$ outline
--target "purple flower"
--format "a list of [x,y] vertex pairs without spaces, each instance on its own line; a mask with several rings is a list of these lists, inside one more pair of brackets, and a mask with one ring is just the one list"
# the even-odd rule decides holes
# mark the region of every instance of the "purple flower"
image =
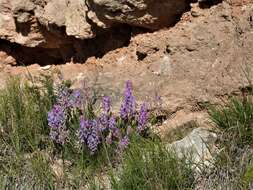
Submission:
[[60,127],[63,127],[65,125],[66,117],[65,111],[64,108],[63,108],[59,105],[54,105],[51,111],[49,113],[48,111],[48,116],[47,121],[48,119],[48,124],[51,128],[56,129]]
[[121,153],[122,152],[127,148],[130,142],[129,141],[129,137],[128,136],[124,136],[119,142],[117,150],[117,152]]
[[132,93],[132,83],[129,81],[126,82],[126,87],[124,93],[124,100],[121,106],[120,111],[120,117],[124,120],[126,120],[132,117],[133,117],[133,116],[135,112],[135,98]]
[[113,137],[120,138],[121,135],[120,132],[119,128],[117,128],[116,121],[117,120],[113,117],[111,117],[109,121],[109,126],[108,124],[109,130],[112,134]]
[[68,105],[70,107],[77,108],[81,108],[84,102],[84,96],[82,92],[83,91],[76,89],[78,90],[74,90],[70,95],[69,98],[68,102],[69,100]]
[[64,128],[60,128],[59,131],[58,135],[59,134],[58,136],[57,143],[64,145],[64,144],[66,141],[68,137],[69,131]]
[[63,108],[59,105],[54,105],[51,111],[49,112],[48,113],[48,119],[47,117],[49,127],[51,128],[50,131],[50,138],[57,143],[63,145],[65,142],[68,136],[68,132],[65,125],[66,121],[66,116],[64,108]]
[[61,105],[62,107],[67,108],[69,107],[69,101],[70,93],[68,88],[66,87],[60,87],[57,92],[57,104]]
[[51,129],[50,132],[50,138],[58,144],[64,145],[66,141],[67,137],[68,139],[68,134],[69,134],[68,130],[65,129],[67,128],[61,127],[57,129]]
[[146,103],[142,104],[140,110],[138,119],[138,123],[137,130],[139,133],[145,130],[148,120],[148,113],[146,104],[144,104]]
[[101,130],[103,131],[107,129],[108,129],[108,128],[110,117],[111,102],[110,97],[106,96],[104,96],[102,102],[102,106],[103,112],[99,118],[99,119],[101,126]]
[[61,87],[58,89],[57,96],[57,103],[66,109],[71,108],[81,108],[82,104],[83,106],[84,99],[84,95],[81,90],[77,89],[78,90],[73,90],[73,92],[71,92],[71,90],[66,87]]
[[101,126],[100,127],[101,131],[106,131],[104,130],[108,129],[109,121],[109,116],[106,114],[102,113],[100,117],[99,116],[99,121]]
[[110,97],[106,96],[104,96],[102,101],[102,105],[103,111],[104,113],[109,114],[111,107],[111,101]]
[[80,142],[83,144],[87,145],[89,149],[91,154],[94,154],[97,150],[100,143],[99,130],[99,126],[97,121],[95,120],[86,120],[82,117],[80,120],[79,138]]

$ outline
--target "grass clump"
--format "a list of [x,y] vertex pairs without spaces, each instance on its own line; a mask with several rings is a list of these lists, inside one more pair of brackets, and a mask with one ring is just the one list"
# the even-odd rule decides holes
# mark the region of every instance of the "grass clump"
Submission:
[[205,182],[205,189],[215,189],[219,188],[234,189],[249,189],[250,180],[252,183],[253,178],[250,179],[251,173],[251,167],[253,152],[253,98],[251,93],[250,93],[241,97],[232,98],[227,105],[223,106],[214,107],[210,108],[210,114],[211,118],[217,126],[217,130],[218,138],[217,145],[220,151],[216,156],[216,161],[213,168],[212,167],[211,172],[207,172]]
[[[46,117],[47,113],[54,101],[54,95],[52,89],[53,82],[50,77],[44,77],[39,81],[42,86],[39,88],[33,84],[23,83],[22,85],[19,78],[11,78],[7,83],[6,88],[0,91],[0,169],[0,175],[3,180],[2,186],[7,188],[16,185],[17,187],[26,186],[31,187],[36,184],[36,181],[40,181],[43,187],[48,187],[48,184],[51,180],[50,170],[46,167],[48,160],[43,158],[40,151],[44,149],[50,150],[51,144],[48,137],[48,130]],[[37,155],[33,153],[37,151]],[[33,154],[33,157],[28,155]]]
[[124,155],[122,163],[122,168],[117,180],[114,181],[113,185],[114,189],[119,190],[123,189],[154,190],[172,190],[193,189],[194,185],[194,175],[191,163],[184,158],[178,158],[174,153],[167,150],[165,145],[161,142],[157,140],[151,140],[143,139],[137,143],[132,143],[129,148]]

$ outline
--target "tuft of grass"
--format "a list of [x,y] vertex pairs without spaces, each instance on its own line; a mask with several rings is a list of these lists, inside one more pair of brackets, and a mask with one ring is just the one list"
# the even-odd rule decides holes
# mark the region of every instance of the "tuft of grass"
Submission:
[[[53,80],[49,77],[45,76],[39,81],[40,87],[39,87],[33,83],[21,82],[20,78],[10,78],[6,84],[6,88],[0,91],[0,175],[5,184],[1,184],[3,188],[8,188],[18,187],[23,188],[25,183],[29,188],[37,182],[43,187],[47,188],[50,181],[52,181],[50,175],[51,172],[48,167],[47,160],[44,159],[41,154],[34,154],[34,152],[44,150],[50,150],[52,145],[48,139],[47,114],[48,111],[51,107],[54,101],[53,84]],[[33,154],[32,158],[28,157]]]
[[247,184],[248,182],[248,175],[251,171],[249,167],[253,157],[253,98],[251,94],[245,94],[241,97],[233,98],[229,101],[227,105],[223,106],[212,107],[209,109],[211,118],[216,125],[217,129],[218,138],[217,145],[220,151],[216,156],[215,154],[216,162],[214,167],[203,176],[205,183],[204,189],[244,189],[245,185],[245,180]]
[[112,181],[113,189],[118,190],[122,190],[127,189],[132,190],[136,189],[141,190],[173,190],[192,189],[194,186],[194,176],[191,164],[184,158],[180,159],[173,153],[167,150],[164,144],[158,140],[150,139],[142,139],[140,140],[133,140],[129,148],[124,155],[121,168],[118,175],[114,176]]
[[233,98],[226,107],[222,108],[220,107],[212,109],[211,110],[210,114],[212,119],[223,133],[224,137],[228,137],[223,139],[226,139],[232,140],[232,142],[236,145],[240,147],[244,147],[246,145],[252,145],[253,143],[253,99],[251,95],[250,96],[246,96],[242,98]]

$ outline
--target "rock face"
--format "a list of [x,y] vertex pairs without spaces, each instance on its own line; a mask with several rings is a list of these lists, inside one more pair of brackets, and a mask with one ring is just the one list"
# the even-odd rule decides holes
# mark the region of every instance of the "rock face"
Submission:
[[[15,1],[5,0],[1,0],[0,3],[0,38],[3,39],[23,45],[25,45],[29,47],[35,47],[44,42],[45,40],[39,29],[38,23],[37,23],[33,14],[30,14],[33,10],[35,7],[33,3],[28,1],[22,1],[22,2],[19,0]],[[19,10],[23,10],[22,14],[21,12],[20,14]]]
[[83,0],[63,0],[59,1],[51,0],[0,0],[0,38],[12,42],[28,47],[60,48],[61,44],[72,43],[72,40],[68,37],[73,37],[77,39],[90,39],[102,33],[107,28],[124,23],[135,26],[152,29],[158,29],[169,25],[175,23],[179,15],[185,11],[189,4],[186,0],[162,0],[158,1],[152,0],[129,0],[125,1],[115,0],[97,0],[93,1]]
[[114,0],[88,0],[88,5],[90,9],[88,15],[91,20],[95,20],[94,17],[98,19],[99,22],[96,24],[99,26],[109,27],[114,24],[121,23],[125,23],[131,25],[143,27],[151,29],[158,29],[174,24],[180,14],[181,15],[189,6],[189,1],[185,0],[128,0],[124,1]]

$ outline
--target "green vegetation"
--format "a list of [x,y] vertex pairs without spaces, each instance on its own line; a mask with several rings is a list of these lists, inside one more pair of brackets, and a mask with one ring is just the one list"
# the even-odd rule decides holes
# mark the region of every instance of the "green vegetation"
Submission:
[[[83,111],[87,118],[95,119],[98,112],[95,107],[97,97],[90,98],[85,110],[73,109],[67,112],[70,116],[65,125],[70,129],[69,138],[64,139],[64,144],[57,143],[50,136],[51,129],[48,124],[48,115],[58,100],[53,80],[47,76],[43,76],[38,79],[22,83],[19,78],[10,78],[4,89],[0,90],[0,189],[78,189],[82,188],[93,189],[103,189],[103,186],[108,186],[115,190],[179,190],[200,188],[201,189],[252,189],[253,179],[253,97],[251,91],[244,92],[242,96],[231,99],[227,105],[213,107],[209,108],[210,117],[216,125],[215,131],[218,135],[217,145],[218,151],[214,155],[214,161],[212,167],[206,168],[196,175],[193,164],[189,158],[178,158],[173,152],[166,150],[166,143],[182,138],[197,126],[194,122],[188,126],[185,131],[173,131],[167,138],[166,142],[162,142],[158,137],[145,130],[144,136],[134,132],[123,144],[128,146],[125,151],[120,154],[116,154],[118,140],[113,139],[114,144],[108,144],[103,136],[101,141],[94,154],[82,145],[76,142],[76,132],[80,126],[80,116]],[[116,123],[120,124],[119,128],[124,134],[128,135],[124,122],[116,117]],[[137,127],[138,121],[137,116],[134,120],[129,120],[132,125]],[[143,106],[142,124],[147,116]],[[70,82],[62,82],[64,86],[70,86]],[[127,90],[127,95],[133,99],[131,93]],[[156,119],[150,118],[151,122]]]
[[49,130],[47,126],[47,121],[46,119],[48,110],[51,106],[54,99],[53,89],[52,86],[53,82],[50,77],[45,77],[39,82],[43,84],[43,86],[39,88],[32,84],[25,83],[21,85],[20,80],[17,78],[10,79],[7,84],[5,89],[0,92],[0,172],[1,186],[7,188],[13,188],[14,184],[18,188],[27,188],[38,184],[42,187],[49,187],[53,177],[48,165],[49,159],[43,152],[42,150],[46,150],[51,151],[52,145],[48,139],[48,134]]
[[[11,78],[6,85],[6,88],[0,91],[0,188],[6,189],[80,189],[81,187],[91,189],[102,189],[101,176],[106,175],[108,178],[107,184],[112,185],[114,189],[183,189],[192,187],[194,181],[191,167],[185,160],[176,158],[176,156],[166,150],[162,142],[156,137],[147,137],[147,132],[143,137],[137,134],[131,135],[129,141],[131,142],[127,150],[123,153],[119,155],[114,152],[103,139],[102,145],[96,154],[90,154],[86,151],[77,143],[71,138],[76,135],[73,131],[79,127],[79,116],[77,111],[70,111],[71,117],[67,122],[68,128],[71,129],[69,138],[63,146],[54,142],[50,137],[50,128],[48,125],[48,113],[53,107],[57,100],[57,95],[51,77],[44,76],[31,82],[21,83],[20,78]],[[94,99],[90,99],[85,114],[92,118],[96,112],[93,107],[95,103]],[[69,83],[64,82],[63,86],[69,86]],[[142,121],[146,118],[142,114]]]
[[218,141],[217,143],[219,150],[219,154],[216,155],[216,161],[212,170],[206,176],[207,186],[214,189],[218,188],[235,189],[250,189],[249,185],[253,182],[252,168],[253,148],[253,99],[251,91],[249,92],[240,97],[232,98],[227,105],[215,107],[210,109],[210,114],[212,119],[217,126]]

